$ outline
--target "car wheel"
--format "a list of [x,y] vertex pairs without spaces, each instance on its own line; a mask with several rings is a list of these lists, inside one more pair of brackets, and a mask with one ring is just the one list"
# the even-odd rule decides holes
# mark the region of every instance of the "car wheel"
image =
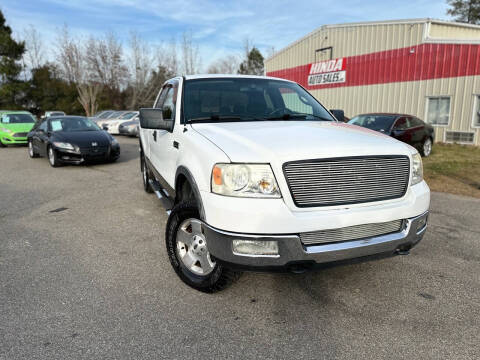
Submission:
[[6,147],[5,143],[4,145],[0,139],[0,148],[5,148]]
[[39,156],[38,153],[36,153],[33,147],[33,144],[31,140],[29,140],[28,143],[28,151],[30,158],[37,158]]
[[224,289],[238,279],[241,273],[228,269],[216,262],[208,250],[208,240],[203,233],[198,209],[194,201],[190,200],[179,204],[174,207],[168,219],[166,230],[166,242],[167,252],[172,266],[177,274],[184,283],[197,290],[209,293],[213,293]]
[[421,149],[421,155],[425,157],[427,157],[431,154],[432,148],[432,142],[431,138],[427,138],[424,142]]
[[145,159],[143,155],[142,154],[140,158],[141,166],[142,179],[145,192],[149,193],[153,193],[153,189],[151,188],[149,180],[150,180],[150,177],[149,172],[146,165]]
[[49,162],[52,167],[58,167],[60,164],[57,154],[53,148],[52,146],[49,146],[47,151],[48,157]]

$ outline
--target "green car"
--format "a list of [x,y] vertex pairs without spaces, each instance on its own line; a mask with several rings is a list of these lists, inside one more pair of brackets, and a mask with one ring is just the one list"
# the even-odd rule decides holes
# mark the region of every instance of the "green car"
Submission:
[[6,145],[21,144],[27,144],[27,135],[35,125],[35,118],[31,113],[24,111],[6,111],[0,110],[0,147],[5,147]]

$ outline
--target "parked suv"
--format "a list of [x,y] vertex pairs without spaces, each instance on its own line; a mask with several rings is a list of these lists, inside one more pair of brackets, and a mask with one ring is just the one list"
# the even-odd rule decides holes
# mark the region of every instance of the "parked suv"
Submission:
[[140,109],[140,159],[144,190],[148,192],[155,192],[169,214],[165,236],[168,255],[175,271],[185,283],[201,291],[212,292],[222,289],[237,278],[240,270],[256,270],[301,272],[314,267],[408,253],[425,235],[431,193],[423,178],[421,156],[413,147],[374,131],[338,122],[314,97],[296,83],[271,77],[206,75],[173,78],[164,84],[152,109]]

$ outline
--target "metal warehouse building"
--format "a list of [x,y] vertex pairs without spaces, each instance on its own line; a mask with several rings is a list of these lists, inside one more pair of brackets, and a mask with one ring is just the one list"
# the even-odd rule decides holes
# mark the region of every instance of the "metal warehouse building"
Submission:
[[414,115],[434,125],[436,141],[465,143],[480,145],[480,26],[427,19],[356,23],[323,26],[276,53],[265,61],[266,75],[294,80],[304,86],[326,106],[332,109],[343,109],[348,117],[367,112],[396,112]]

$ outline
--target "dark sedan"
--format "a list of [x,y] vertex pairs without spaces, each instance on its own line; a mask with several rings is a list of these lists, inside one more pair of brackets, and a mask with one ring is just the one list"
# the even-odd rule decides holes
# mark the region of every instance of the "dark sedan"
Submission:
[[139,131],[138,133],[139,127],[139,121],[140,120],[137,119],[122,123],[119,127],[119,134],[134,137],[138,137],[139,135]]
[[115,161],[120,155],[120,147],[116,139],[106,132],[101,129],[92,121],[86,117],[74,116],[63,116],[61,117],[49,117],[37,124],[27,136],[28,144],[28,150],[30,157],[47,156],[51,166],[56,167],[62,164],[80,164],[86,162],[109,161]]
[[414,116],[402,114],[378,113],[366,114],[358,115],[351,119],[348,123],[371,129],[393,137],[418,149],[422,156],[430,156],[432,149],[432,145],[434,141],[434,130],[432,126]]

